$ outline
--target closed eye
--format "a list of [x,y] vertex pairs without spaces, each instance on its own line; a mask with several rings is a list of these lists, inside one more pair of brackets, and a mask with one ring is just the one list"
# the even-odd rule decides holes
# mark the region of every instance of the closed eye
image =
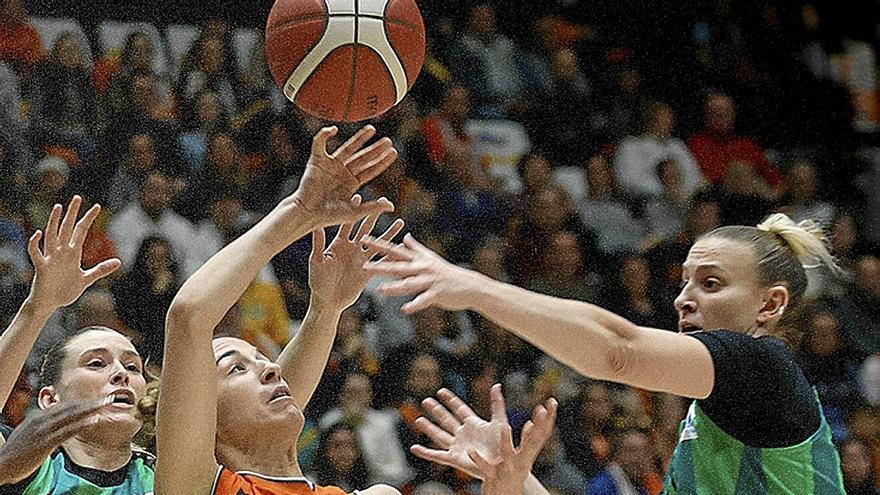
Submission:
[[228,375],[230,375],[237,372],[246,371],[245,367],[239,364],[235,364],[230,367],[230,368],[227,374]]

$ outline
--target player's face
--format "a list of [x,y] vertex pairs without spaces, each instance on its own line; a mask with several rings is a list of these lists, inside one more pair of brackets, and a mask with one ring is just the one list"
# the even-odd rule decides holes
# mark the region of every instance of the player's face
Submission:
[[[115,402],[99,414],[102,435],[113,432],[132,438],[143,424],[136,416],[136,403],[145,393],[146,385],[141,358],[132,344],[127,338],[117,332],[93,330],[74,337],[65,347],[66,355],[63,362],[60,380],[54,387],[47,387],[40,391],[40,406],[44,408],[53,406],[59,403],[89,401],[113,395]],[[108,423],[113,423],[111,428],[106,427]]]
[[217,364],[218,391],[217,402],[218,440],[239,446],[258,440],[266,436],[277,436],[279,431],[290,432],[290,437],[295,441],[305,420],[290,394],[290,389],[282,377],[280,367],[259,352],[255,347],[240,339],[232,338],[218,338],[213,341],[214,357]]
[[753,250],[745,243],[718,238],[708,238],[696,242],[692,247],[682,268],[682,289],[674,304],[679,316],[679,331],[687,331],[724,329],[746,333],[755,328],[758,316],[764,305],[763,299],[764,291],[760,285]]

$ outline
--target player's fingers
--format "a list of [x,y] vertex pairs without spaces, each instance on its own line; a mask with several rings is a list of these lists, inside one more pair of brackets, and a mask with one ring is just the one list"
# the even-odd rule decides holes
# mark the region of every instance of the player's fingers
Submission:
[[356,178],[361,185],[366,184],[386,170],[396,160],[400,153],[393,147],[384,152],[379,158],[369,163],[365,169],[361,173],[356,174]]
[[392,255],[401,260],[412,261],[414,253],[412,251],[401,244],[393,243],[389,241],[368,236],[361,241],[363,246],[373,250],[377,253],[385,255]]
[[360,129],[333,153],[333,158],[337,158],[346,161],[376,134],[376,129],[371,125],[366,125]]
[[380,157],[386,151],[393,147],[393,143],[389,137],[383,137],[367,147],[354,154],[345,162],[346,166],[353,175],[357,175],[367,169],[373,161]]
[[76,224],[82,202],[82,198],[78,195],[74,195],[69,204],[66,212],[60,225],[58,243],[64,247],[70,244],[75,224]]
[[410,276],[404,279],[392,282],[386,282],[379,285],[378,288],[379,293],[387,297],[405,296],[423,292],[429,289],[432,283],[432,278],[424,275]]
[[421,272],[421,268],[411,261],[379,261],[375,262],[367,263],[364,268],[371,273],[397,279],[403,279],[412,276],[418,276]]
[[324,127],[314,136],[311,151],[313,155],[322,157],[327,156],[326,146],[329,140],[338,133],[338,128],[334,125],[329,127]]
[[45,232],[44,247],[44,251],[48,254],[59,246],[58,241],[59,225],[62,211],[62,206],[59,204],[55,204],[50,213]]
[[452,435],[442,429],[423,416],[416,419],[415,425],[416,430],[426,435],[435,445],[444,449],[448,449],[452,445],[453,439]]
[[461,426],[463,419],[455,416],[444,405],[429,397],[422,401],[422,407],[446,432],[451,433]]
[[45,262],[45,258],[39,248],[39,243],[43,236],[42,230],[37,230],[30,238],[27,246],[27,250],[30,258],[35,267],[42,266]]
[[103,278],[111,274],[122,266],[121,262],[117,257],[104,261],[89,270],[85,271],[85,278],[88,285],[90,285]]
[[415,238],[410,232],[403,238],[403,244],[407,247],[411,249],[416,252],[420,252],[426,254],[436,254],[431,250],[427,247],[415,239]]
[[326,234],[323,227],[320,227],[313,232],[312,239],[312,247],[310,255],[310,259],[315,262],[322,260],[323,255],[326,245]]
[[409,450],[416,456],[422,459],[443,465],[456,467],[453,455],[447,451],[443,450],[430,449],[421,445],[415,444]]
[[72,403],[60,405],[56,405],[48,409],[48,418],[52,428],[57,429],[76,422],[89,416],[104,407],[113,403],[113,396],[108,396],[100,399],[93,400],[77,403]]
[[[341,225],[334,240],[338,239],[349,240],[352,231],[355,223],[355,221],[351,221],[353,222],[348,222]],[[363,199],[359,194],[355,194],[351,199],[351,205],[356,209],[361,206]]]
[[[365,237],[369,235],[375,227],[379,217],[379,215],[371,215],[366,218],[360,225],[353,239],[356,243],[362,241]],[[362,249],[367,250],[362,245]]]
[[507,423],[508,420],[505,400],[502,391],[502,386],[499,384],[494,384],[490,391],[490,399],[492,420]]
[[458,420],[462,422],[472,417],[480,418],[466,403],[450,390],[442,387],[437,393],[437,396],[449,410],[453,412],[455,416]]
[[509,424],[505,424],[501,430],[501,438],[500,451],[502,459],[512,459],[516,453],[513,443],[512,429]]
[[475,465],[480,473],[481,473],[486,477],[490,477],[494,476],[497,465],[497,463],[489,460],[479,453],[479,451],[473,448],[469,448],[467,451],[468,456]]
[[[397,218],[386,230],[379,238],[380,240],[390,241],[400,233],[405,226],[405,222],[402,218]],[[370,248],[366,248],[367,259],[372,259],[372,257],[378,254],[377,250]],[[390,257],[389,261],[393,258],[393,254],[391,259]]]
[[417,296],[412,300],[402,305],[401,310],[404,314],[411,315],[432,307],[434,304],[435,297],[437,296],[437,292],[433,289],[429,289]]
[[92,226],[100,214],[101,208],[100,204],[95,204],[90,208],[79,222],[75,226],[70,243],[73,247],[80,248],[84,245],[85,241]]

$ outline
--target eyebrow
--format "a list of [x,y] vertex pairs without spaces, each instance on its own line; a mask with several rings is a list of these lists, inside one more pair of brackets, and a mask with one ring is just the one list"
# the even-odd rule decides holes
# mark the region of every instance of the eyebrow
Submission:
[[219,356],[216,360],[216,365],[219,365],[220,361],[228,357],[235,355],[241,355],[240,351],[234,350],[229,350]]
[[[85,350],[81,355],[81,357],[86,355],[90,353],[96,353],[113,354],[109,349],[102,347],[98,348],[93,348]],[[126,350],[121,353],[125,356],[136,357],[134,358],[142,359],[141,355],[135,351],[131,350]]]

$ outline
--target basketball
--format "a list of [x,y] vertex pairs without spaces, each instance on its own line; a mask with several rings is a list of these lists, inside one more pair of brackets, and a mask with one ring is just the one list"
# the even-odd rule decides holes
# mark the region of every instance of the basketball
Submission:
[[287,97],[305,112],[325,120],[352,122],[368,119],[382,114],[401,101],[415,81],[423,65],[425,53],[425,30],[421,14],[415,0],[276,0],[270,12],[266,26],[266,54],[269,67],[275,81]]

